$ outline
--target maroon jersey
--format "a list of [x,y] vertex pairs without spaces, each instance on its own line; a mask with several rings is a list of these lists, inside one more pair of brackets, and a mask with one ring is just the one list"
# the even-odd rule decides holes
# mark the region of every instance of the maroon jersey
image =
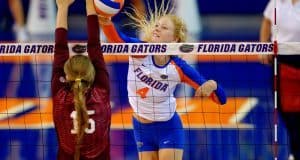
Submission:
[[[97,15],[87,16],[88,22],[88,54],[95,68],[96,73],[94,83],[91,88],[87,90],[85,94],[86,98],[86,104],[89,118],[88,121],[89,126],[85,130],[80,151],[81,155],[86,158],[93,158],[98,156],[109,147],[109,135],[111,119],[111,111],[109,95],[109,79],[103,56],[100,50],[99,29]],[[53,117],[59,143],[59,149],[63,149],[63,151],[69,154],[74,154],[76,143],[76,130],[74,127],[76,113],[75,111],[73,99],[73,93],[69,85],[65,81],[65,76],[63,68],[64,64],[69,57],[69,51],[67,43],[67,30],[62,28],[57,28],[55,34],[55,50],[51,85],[53,101]]]

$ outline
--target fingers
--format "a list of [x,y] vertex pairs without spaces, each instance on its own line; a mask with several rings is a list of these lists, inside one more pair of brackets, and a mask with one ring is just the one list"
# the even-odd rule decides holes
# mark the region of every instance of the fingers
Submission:
[[56,0],[56,3],[58,8],[63,7],[68,7],[75,1],[73,0]]
[[68,29],[68,12],[69,6],[75,1],[73,0],[56,0],[57,8],[58,8],[57,12],[56,27],[57,28],[63,28]]

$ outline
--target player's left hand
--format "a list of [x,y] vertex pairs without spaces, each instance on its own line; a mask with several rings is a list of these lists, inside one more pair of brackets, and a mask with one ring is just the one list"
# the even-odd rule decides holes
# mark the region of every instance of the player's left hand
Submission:
[[112,25],[113,24],[111,20],[111,18],[105,17],[99,15],[98,18],[99,24],[102,25]]
[[56,3],[58,8],[64,7],[68,7],[76,0],[56,0]]
[[198,88],[195,93],[195,96],[198,97],[208,96],[214,91],[217,89],[217,85],[216,81],[212,80],[208,80],[199,87]]

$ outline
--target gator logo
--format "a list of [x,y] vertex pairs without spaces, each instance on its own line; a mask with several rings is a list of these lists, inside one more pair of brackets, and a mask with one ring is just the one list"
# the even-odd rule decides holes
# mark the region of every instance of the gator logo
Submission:
[[192,52],[194,49],[194,45],[184,44],[180,46],[179,49],[181,52],[188,53]]
[[85,53],[87,49],[88,48],[84,45],[80,45],[78,44],[74,46],[73,45],[72,50],[73,52],[79,54]]
[[160,77],[163,79],[167,79],[168,77],[168,75],[162,74]]

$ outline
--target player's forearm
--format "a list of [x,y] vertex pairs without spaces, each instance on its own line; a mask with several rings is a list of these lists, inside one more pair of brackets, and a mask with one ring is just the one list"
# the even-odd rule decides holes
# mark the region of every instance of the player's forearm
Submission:
[[25,25],[24,18],[24,14],[22,5],[20,0],[9,0],[9,6],[13,17],[17,26],[19,27],[23,27]]
[[86,11],[87,15],[96,15],[96,13],[94,5],[93,0],[86,0]]
[[212,100],[218,104],[224,105],[224,103],[225,105],[227,101],[227,97],[224,89],[219,85],[217,85],[217,89],[215,90],[211,96]]
[[264,18],[262,21],[260,32],[260,41],[263,42],[268,42],[270,41],[271,33],[271,21],[268,19]]
[[69,51],[67,43],[67,31],[63,28],[57,28],[55,32],[55,49],[54,60],[53,64],[55,67],[53,68],[57,68],[62,69],[65,62],[69,57]]
[[101,28],[105,35],[108,41],[108,42],[113,43],[123,43],[124,41],[120,36],[118,32],[113,23],[108,24],[102,25],[101,23]]
[[144,1],[140,0],[131,0],[131,1],[134,7],[135,6],[137,9],[138,10],[142,13],[146,13],[145,5]]
[[68,6],[58,6],[57,17],[56,21],[55,40],[55,49],[54,60],[53,65],[58,68],[61,69],[66,60],[68,59],[69,55],[68,47],[67,42],[67,34],[68,24],[67,20],[68,14]]
[[100,41],[100,33],[99,29],[100,30],[98,21],[98,17],[95,15],[89,15],[87,18],[87,22],[88,28],[87,26],[88,36],[88,44],[91,45],[99,45]]
[[62,6],[64,7],[58,7],[57,15],[56,24],[56,28],[61,28],[68,29],[68,7],[66,6]]

